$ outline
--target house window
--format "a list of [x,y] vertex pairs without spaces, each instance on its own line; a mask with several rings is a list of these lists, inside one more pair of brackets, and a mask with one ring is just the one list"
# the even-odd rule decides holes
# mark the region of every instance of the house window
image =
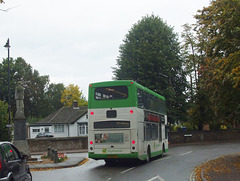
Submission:
[[40,129],[33,129],[33,133],[37,133],[40,132]]
[[79,135],[87,135],[88,133],[88,124],[86,123],[80,123],[79,126]]
[[46,127],[45,130],[45,132],[49,132],[49,127]]
[[64,131],[64,125],[54,125],[54,132],[57,133],[63,133]]

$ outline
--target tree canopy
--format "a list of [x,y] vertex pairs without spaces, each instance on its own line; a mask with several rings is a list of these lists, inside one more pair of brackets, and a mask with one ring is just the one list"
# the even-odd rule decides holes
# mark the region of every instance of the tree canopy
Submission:
[[[18,81],[21,81],[21,85],[24,87],[25,97],[24,101],[25,109],[25,114],[27,117],[30,116],[39,117],[43,116],[43,112],[39,109],[43,99],[45,88],[48,85],[49,81],[49,77],[47,76],[40,76],[38,71],[32,69],[31,65],[26,63],[25,59],[18,57],[20,58],[14,59],[10,58],[9,65],[10,63],[10,98],[11,110],[12,110],[14,114],[16,110],[15,95],[15,88]],[[8,100],[8,74],[7,76],[8,68],[8,60],[4,59],[2,63],[0,65],[0,78],[1,76],[0,83],[0,100]]]
[[[24,107],[25,115],[29,120],[33,119],[37,119],[45,117],[63,106],[63,104],[61,101],[62,93],[66,87],[62,83],[56,84],[50,83],[49,76],[41,76],[38,71],[33,69],[31,65],[26,62],[23,58],[20,57],[16,59],[10,58],[9,65],[10,63],[10,104],[11,110],[14,114],[16,112],[15,89],[17,82],[21,80],[21,84],[24,88]],[[3,59],[2,63],[0,63],[0,100],[7,102],[8,98],[8,59]],[[80,97],[83,96],[81,93]]]
[[76,101],[77,101],[79,106],[82,106],[87,105],[87,101],[84,99],[83,95],[78,86],[79,85],[74,86],[74,84],[70,84],[63,90],[61,98],[61,102],[65,105],[63,106],[72,106],[73,102]]
[[201,84],[202,88],[207,90],[211,101],[211,107],[215,113],[213,119],[220,124],[232,124],[234,127],[240,120],[240,50],[240,1],[232,0],[217,0],[211,2],[211,5],[198,12],[196,16],[197,22],[197,31],[207,40],[206,47],[206,58],[201,70],[202,79]]
[[162,19],[155,15],[151,15],[142,18],[138,23],[134,25],[126,36],[119,50],[120,54],[117,60],[117,67],[114,68],[115,79],[120,80],[127,79],[131,79],[166,97],[167,103],[169,120],[173,122],[176,121],[181,121],[184,119],[185,109],[185,97],[184,93],[186,86],[186,82],[185,75],[182,68],[182,61],[180,55],[180,49],[176,34],[174,33],[172,28],[162,21]]
[[7,130],[6,126],[8,123],[8,104],[3,101],[0,100],[0,141],[3,141],[8,140],[8,128]]
[[60,108],[64,106],[62,102],[61,101],[62,92],[64,91],[65,87],[62,83],[55,84],[51,83],[46,88],[44,95],[44,100],[42,100],[46,103],[44,103],[42,108],[46,114],[44,115],[48,115]]
[[[197,21],[192,27],[185,25],[185,31],[182,35],[184,39],[185,61],[190,68],[190,73],[193,70],[197,70],[198,79],[194,98],[193,103],[189,111],[190,115],[195,121],[197,120],[198,128],[201,129],[204,123],[208,123],[211,127],[219,128],[221,124],[231,127],[235,127],[239,124],[240,118],[240,47],[240,1],[230,0],[215,0],[211,2],[209,7],[205,7],[201,10],[199,10],[195,17]],[[192,36],[192,30],[194,30],[194,36]],[[192,49],[189,49],[189,45],[192,45]],[[196,67],[194,67],[193,61],[194,59]]]

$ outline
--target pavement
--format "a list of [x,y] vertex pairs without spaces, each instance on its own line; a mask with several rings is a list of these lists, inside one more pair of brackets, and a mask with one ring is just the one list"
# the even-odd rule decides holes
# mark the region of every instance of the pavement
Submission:
[[[200,165],[195,168],[193,177],[192,181],[240,181],[240,153],[234,153],[236,154],[225,155],[212,160],[206,162]],[[67,154],[68,158],[66,161],[58,163],[44,164],[29,164],[30,169],[37,171],[38,170],[65,168],[78,166],[79,165],[84,162],[88,159],[88,155],[87,150],[76,150],[72,151],[62,151]],[[38,159],[38,161],[41,160],[41,155],[45,154],[43,153],[31,153],[32,157]]]
[[88,156],[88,154],[86,150],[76,150],[74,151],[63,151],[60,153],[66,153],[68,158],[67,160],[63,162],[57,163],[41,164],[41,156],[45,153],[39,153],[41,152],[35,153],[31,153],[31,157],[37,159],[37,164],[33,162],[29,162],[29,166],[31,170],[52,169],[64,168],[73,167],[80,165],[82,163],[87,160]]

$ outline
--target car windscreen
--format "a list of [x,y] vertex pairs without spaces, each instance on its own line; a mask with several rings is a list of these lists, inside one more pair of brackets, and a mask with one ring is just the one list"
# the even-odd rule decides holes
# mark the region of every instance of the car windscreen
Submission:
[[0,144],[0,159],[2,159],[2,161],[6,161],[6,152],[5,154],[4,150]]
[[98,100],[112,100],[123,99],[127,99],[128,97],[128,90],[127,86],[110,86],[108,87],[97,87],[95,90],[95,99]]

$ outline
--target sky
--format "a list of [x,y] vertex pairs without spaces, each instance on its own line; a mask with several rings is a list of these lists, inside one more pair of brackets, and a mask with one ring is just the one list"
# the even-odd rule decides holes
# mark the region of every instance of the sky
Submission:
[[93,0],[89,1],[77,0],[50,0],[46,1],[34,0],[5,0],[5,4],[0,4],[0,9],[5,11],[0,11],[0,59],[7,57],[7,51],[4,47],[9,37],[10,43],[10,56],[14,58],[21,57],[36,70],[42,75],[49,75],[50,83],[62,83],[66,86],[70,84],[78,85],[86,99],[88,95],[88,87],[90,83],[104,81],[110,81],[114,77],[112,67],[116,67],[116,60],[119,55],[119,48],[125,37],[134,25],[145,16],[153,14],[160,17],[165,22],[172,27],[174,32],[180,35],[183,30],[182,25],[186,23],[190,24],[195,23],[194,15],[204,7],[209,6],[210,0],[116,0]]

